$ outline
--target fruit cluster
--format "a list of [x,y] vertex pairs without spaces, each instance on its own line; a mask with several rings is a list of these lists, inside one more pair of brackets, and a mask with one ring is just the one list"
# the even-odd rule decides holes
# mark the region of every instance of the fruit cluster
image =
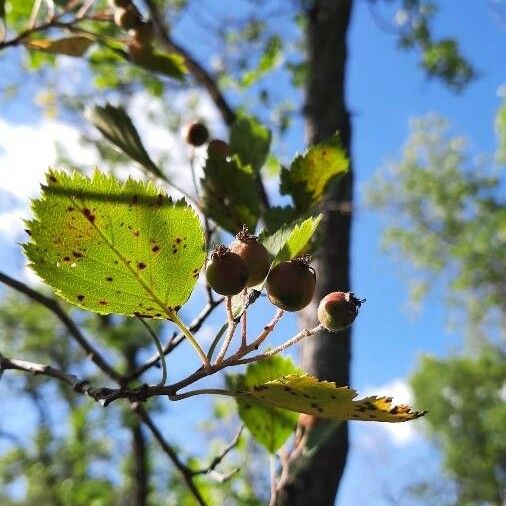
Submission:
[[[239,293],[248,287],[253,287],[265,281],[265,286],[270,302],[284,311],[299,311],[307,306],[313,298],[316,290],[316,275],[308,256],[278,263],[271,268],[271,260],[268,252],[261,242],[244,227],[229,247],[223,245],[216,247],[206,270],[207,281],[213,290],[222,295],[231,296]],[[352,324],[358,314],[358,310],[365,299],[358,299],[352,292],[332,292],[322,299],[318,308],[318,318],[321,326],[330,331],[336,332],[346,329]]]

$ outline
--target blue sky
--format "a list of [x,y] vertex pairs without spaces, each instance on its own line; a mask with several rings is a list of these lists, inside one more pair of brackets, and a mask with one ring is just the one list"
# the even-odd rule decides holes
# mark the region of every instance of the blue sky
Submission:
[[[353,154],[356,173],[356,217],[354,226],[352,278],[354,291],[368,300],[354,328],[352,387],[368,393],[386,393],[393,388],[402,396],[408,395],[403,383],[415,366],[419,355],[426,352],[442,356],[462,349],[460,332],[447,332],[447,315],[439,290],[432,292],[416,317],[407,310],[407,283],[399,275],[398,264],[378,247],[384,223],[381,217],[365,208],[362,199],[362,188],[369,178],[388,158],[395,157],[407,135],[409,119],[434,111],[448,118],[455,133],[469,136],[473,153],[492,153],[495,147],[493,120],[499,101],[497,91],[506,81],[504,58],[506,47],[506,1],[446,0],[441,2],[435,25],[435,36],[455,36],[460,42],[463,53],[477,68],[480,77],[460,95],[455,95],[438,82],[426,79],[418,65],[415,53],[397,50],[394,36],[384,32],[375,24],[364,1],[356,1],[349,40],[348,100],[353,120]],[[384,439],[385,429],[357,423],[351,428],[356,448],[353,452],[337,505],[388,505],[379,495],[383,483],[397,487],[396,470],[415,462],[437,460],[437,456],[419,439],[413,437],[413,430],[397,428],[406,432],[404,436]],[[4,269],[12,274],[18,272],[23,262],[18,248],[9,244],[8,224],[2,229],[2,215],[25,205],[16,202],[12,185],[24,185],[27,181],[15,181],[3,171],[13,163],[6,160],[8,129],[22,128],[40,120],[37,109],[28,102],[7,104],[0,102],[0,186],[11,193],[11,198],[0,200],[0,256]],[[194,419],[194,410],[202,405],[189,400],[174,419],[187,423]],[[293,152],[303,147],[302,128],[297,128],[282,149]],[[295,319],[290,317],[278,329],[277,336],[289,336],[296,328]],[[362,480],[365,472],[375,473],[380,476],[367,485],[372,490],[363,498]],[[54,140],[65,130],[56,128],[41,133],[42,142]],[[37,144],[43,152],[39,159],[51,158],[51,149]],[[65,131],[71,145],[78,145],[70,129]],[[33,131],[26,130],[26,143],[34,143]],[[14,62],[8,58],[2,61],[8,69]],[[256,313],[265,313],[267,307],[261,304]],[[37,161],[23,153],[28,164]],[[389,455],[383,470],[381,464],[385,454]],[[190,352],[182,350],[181,358],[188,357]],[[47,167],[41,166],[36,170],[40,175]],[[257,319],[252,325],[262,325]]]

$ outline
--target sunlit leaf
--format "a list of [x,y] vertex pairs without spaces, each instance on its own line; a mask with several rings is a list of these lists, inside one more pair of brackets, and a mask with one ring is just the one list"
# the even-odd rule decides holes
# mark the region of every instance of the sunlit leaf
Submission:
[[123,182],[97,171],[91,179],[79,174],[69,175],[59,171],[50,171],[41,197],[33,202],[34,219],[28,223],[30,240],[24,247],[31,266],[39,276],[65,299],[83,308],[103,314],[114,313],[132,316],[137,315],[165,318],[185,303],[192,291],[205,258],[204,234],[198,216],[183,200],[174,202],[153,185],[130,179]]
[[358,395],[356,391],[347,387],[337,387],[333,382],[321,381],[310,375],[291,374],[271,381],[257,383],[252,387],[237,390],[237,394],[241,398],[256,402],[266,406],[281,408],[301,413],[305,413],[322,418],[334,420],[354,420],[388,422],[401,422],[416,419],[426,413],[413,411],[409,406],[401,405],[392,405],[392,398],[371,396],[356,401],[352,400]]
[[[239,415],[246,426],[256,440],[266,448],[269,452],[274,453],[281,447],[293,432],[297,421],[297,415],[289,411],[273,407],[269,407],[237,397]],[[266,360],[249,365],[245,374],[240,374],[227,376],[228,387],[237,390],[248,390],[253,388],[257,385],[278,378],[283,375],[299,373],[300,371],[293,363],[291,359],[279,356],[274,356]]]
[[314,234],[321,220],[322,216],[321,214],[315,217],[310,217],[304,220],[299,220],[294,223],[285,226],[268,236],[261,237],[261,241],[274,258],[273,263],[274,264],[297,257],[303,250]]
[[25,45],[28,49],[42,51],[53,54],[58,54],[76,57],[80,57],[84,55],[90,46],[94,44],[94,40],[88,36],[78,35],[53,40],[45,39],[31,39],[26,42]]
[[255,175],[250,165],[242,165],[237,156],[225,158],[217,153],[209,153],[204,166],[204,177],[201,181],[204,193],[203,197],[206,214],[222,227],[232,233],[237,233],[245,225],[251,230],[255,230],[260,211]]
[[157,177],[164,178],[164,175],[149,156],[131,119],[125,110],[121,107],[116,107],[109,104],[103,106],[95,106],[87,110],[86,115],[99,131],[124,154],[142,166],[143,168]]
[[289,169],[283,168],[281,172],[281,193],[291,195],[298,210],[304,212],[316,205],[322,198],[330,182],[345,174],[348,169],[348,160],[336,134],[326,142],[311,146],[305,153],[296,157],[292,162]]

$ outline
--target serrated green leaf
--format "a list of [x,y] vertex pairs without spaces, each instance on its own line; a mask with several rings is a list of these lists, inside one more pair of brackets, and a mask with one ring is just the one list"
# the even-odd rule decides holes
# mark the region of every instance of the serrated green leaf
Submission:
[[392,398],[371,396],[356,401],[352,400],[358,395],[356,391],[347,387],[336,387],[335,383],[326,381],[319,381],[316,377],[306,374],[290,374],[271,381],[256,383],[253,387],[237,389],[237,395],[241,398],[256,402],[266,406],[275,407],[312,415],[322,418],[334,420],[354,420],[388,422],[401,422],[415,419],[423,416],[426,412],[417,412],[405,405],[392,406]]
[[304,220],[299,220],[289,225],[284,226],[272,234],[264,237],[260,236],[260,240],[269,252],[274,257],[273,266],[277,263],[295,258],[301,253],[315,232],[321,220],[322,216],[320,213],[317,217],[310,217]]
[[115,313],[131,316],[166,318],[184,304],[192,292],[205,258],[205,243],[201,223],[193,209],[183,201],[174,202],[152,184],[129,179],[125,182],[96,171],[91,179],[79,174],[69,175],[60,171],[49,171],[41,198],[33,201],[34,219],[28,222],[30,240],[24,247],[31,266],[40,277],[67,301],[89,310],[103,314]]
[[91,45],[93,45],[95,41],[88,36],[78,35],[53,40],[47,39],[31,39],[25,42],[26,49],[42,51],[47,53],[64,55],[76,57],[80,57],[84,55]]
[[144,51],[134,57],[130,57],[132,62],[141,67],[147,70],[157,73],[179,80],[183,80],[187,71],[187,69],[183,57],[175,53],[164,53],[156,51]]
[[289,169],[283,168],[281,172],[281,184],[280,189],[281,193],[291,195],[295,205],[299,212],[306,212],[320,202],[330,182],[344,175],[348,169],[348,161],[336,134],[326,142],[311,146],[305,153],[296,157],[292,162]]
[[288,225],[296,220],[299,214],[295,208],[291,206],[274,206],[265,210],[263,214],[263,219],[265,223],[267,233],[271,234],[284,226]]
[[102,134],[124,154],[136,162],[148,172],[160,178],[165,179],[164,175],[149,156],[132,121],[126,111],[121,107],[116,107],[109,104],[103,106],[95,106],[87,110],[86,116]]
[[271,141],[271,133],[269,129],[262,125],[259,121],[252,117],[244,114],[240,114],[231,128],[230,133],[230,147],[232,152],[238,155],[242,165],[250,165],[256,173],[258,172],[264,164],[268,155]]
[[255,176],[250,165],[242,165],[237,156],[225,158],[217,153],[209,153],[204,166],[204,178],[201,180],[203,191],[205,213],[223,228],[235,234],[245,225],[251,230],[255,230],[260,213],[260,209]]
[[[272,455],[284,444],[295,428],[297,420],[297,414],[278,408],[266,407],[242,398],[236,398],[239,415],[248,429],[256,440],[266,448]],[[302,372],[293,364],[292,359],[279,356],[273,356],[268,359],[249,365],[245,374],[240,374],[227,376],[227,383],[230,388],[237,390],[247,390],[252,389],[258,384],[262,384],[283,375],[293,374]]]

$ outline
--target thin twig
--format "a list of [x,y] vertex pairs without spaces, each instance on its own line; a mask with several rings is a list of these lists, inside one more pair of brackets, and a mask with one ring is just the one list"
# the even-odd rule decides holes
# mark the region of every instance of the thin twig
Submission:
[[[196,333],[202,326],[213,311],[218,306],[223,302],[224,298],[220,298],[206,305],[201,312],[189,326],[188,328],[192,333]],[[135,380],[150,368],[157,365],[160,359],[158,352],[151,357],[142,365],[134,371],[126,376],[126,380],[129,381]],[[185,340],[185,336],[182,332],[178,334],[165,345],[163,349],[163,354],[166,355],[170,354],[179,344]]]
[[275,506],[277,499],[277,493],[276,470],[276,464],[274,455],[270,455],[269,457],[270,479],[271,493],[270,497],[269,506]]
[[66,328],[70,334],[96,366],[110,378],[116,381],[120,384],[124,384],[124,377],[113,368],[102,356],[99,352],[86,338],[82,333],[79,328],[61,307],[57,300],[48,297],[34,290],[25,284],[12,278],[4,273],[0,272],[0,282],[1,282],[22,293],[44,306],[57,316]]
[[237,365],[242,364],[246,364],[260,360],[265,359],[281,352],[292,346],[303,339],[311,336],[317,333],[322,330],[322,326],[319,325],[311,329],[304,329],[297,334],[293,337],[280,345],[274,348],[268,350],[261,354],[250,357],[244,359],[240,359],[235,362]]
[[192,472],[180,459],[176,451],[165,439],[160,431],[146,411],[138,404],[133,404],[132,409],[150,431],[163,450],[168,456],[180,474],[199,506],[207,506],[207,504],[201,493],[194,482]]
[[232,297],[227,295],[226,300],[226,309],[227,315],[228,329],[227,336],[217,357],[216,362],[216,366],[222,363],[230,345],[234,334],[238,324],[234,319],[233,311],[232,306]]
[[155,343],[159,356],[161,364],[162,370],[162,377],[157,386],[162,386],[166,383],[167,377],[167,369],[166,364],[165,357],[161,343],[157,335],[149,325],[142,317],[137,317],[147,330],[150,335]]
[[[241,349],[242,349],[246,348],[247,344],[247,312],[245,309],[241,317],[241,325],[242,329],[241,336]],[[242,302],[243,304],[243,308],[246,308],[247,296],[247,288],[245,288],[243,292]]]
[[227,454],[235,448],[238,444],[242,435],[245,426],[241,426],[238,432],[234,438],[231,443],[228,444],[220,454],[214,457],[208,466],[202,469],[192,471],[192,475],[208,474],[215,470],[215,469],[223,460]]

